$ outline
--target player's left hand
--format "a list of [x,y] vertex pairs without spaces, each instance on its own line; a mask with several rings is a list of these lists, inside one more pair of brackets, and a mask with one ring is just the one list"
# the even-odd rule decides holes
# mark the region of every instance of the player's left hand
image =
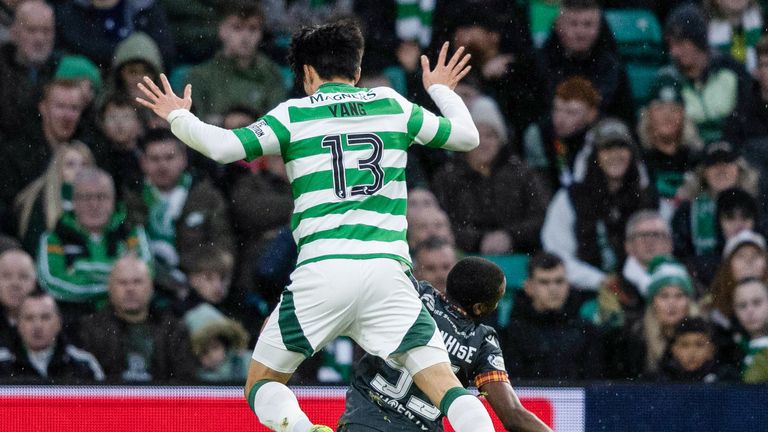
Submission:
[[144,83],[138,83],[138,88],[146,95],[146,99],[137,97],[136,101],[151,110],[161,118],[166,119],[171,112],[178,109],[190,109],[192,104],[191,95],[191,85],[187,84],[184,89],[183,98],[179,98],[173,91],[165,74],[160,74],[160,79],[163,87],[162,91],[148,76],[143,76]]

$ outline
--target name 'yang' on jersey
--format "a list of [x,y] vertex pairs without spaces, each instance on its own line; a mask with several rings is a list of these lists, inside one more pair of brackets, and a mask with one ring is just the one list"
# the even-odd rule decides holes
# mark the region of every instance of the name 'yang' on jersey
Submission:
[[[359,424],[381,431],[443,431],[442,414],[418,388],[405,368],[389,360],[366,354],[358,364],[353,381],[347,393],[346,409],[340,420],[340,424]],[[502,354],[495,330],[488,326],[475,323],[426,282],[420,282],[418,287],[421,300],[435,320],[447,349],[454,372],[465,387],[471,383],[478,388],[489,382],[508,381]]]
[[330,258],[392,258],[411,265],[406,238],[406,219],[407,197],[405,175],[408,147],[413,143],[439,148],[445,145],[451,132],[451,122],[408,101],[392,89],[384,87],[370,89],[358,88],[347,84],[325,83],[312,96],[285,101],[253,124],[233,131],[244,146],[248,161],[263,155],[281,155],[291,184],[294,203],[291,226],[299,250],[298,265]]

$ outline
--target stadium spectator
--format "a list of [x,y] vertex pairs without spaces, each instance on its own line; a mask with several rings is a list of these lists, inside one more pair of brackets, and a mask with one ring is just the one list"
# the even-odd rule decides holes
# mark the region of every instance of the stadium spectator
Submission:
[[574,295],[568,283],[565,265],[561,259],[549,253],[540,253],[532,257],[528,265],[528,278],[524,284],[524,290],[517,294],[509,325],[500,332],[501,344],[509,375],[519,379],[583,380],[599,378],[602,373],[602,350],[596,327],[580,317],[578,296]]
[[103,381],[105,377],[101,367],[95,357],[90,353],[76,347],[70,343],[62,332],[62,317],[54,299],[48,294],[37,292],[26,296],[20,304],[18,314],[18,326],[19,338],[18,343],[5,348],[0,345],[0,377],[31,380],[39,380],[49,383],[65,383]]
[[477,98],[468,108],[480,134],[480,145],[475,149],[450,162],[435,174],[433,189],[438,200],[448,214],[455,234],[457,247],[469,253],[494,254],[506,254],[514,252],[531,252],[539,248],[538,232],[545,215],[547,194],[537,176],[516,156],[509,156],[504,147],[508,145],[507,129],[496,104],[489,98]]
[[40,239],[44,232],[53,230],[63,214],[72,212],[73,208],[72,198],[73,192],[73,183],[77,175],[83,168],[95,166],[93,156],[89,148],[80,141],[72,141],[61,145],[55,152],[45,173],[27,186],[19,193],[15,200],[15,210],[18,222],[18,237],[22,243],[22,247],[31,254],[35,254],[39,248]]
[[446,240],[453,245],[455,244],[455,238],[447,213],[438,206],[429,206],[417,211],[407,212],[407,218],[408,228],[407,237],[409,249],[413,250],[418,244],[430,237],[434,236],[442,238]]
[[77,81],[80,85],[83,96],[83,105],[92,107],[92,103],[99,97],[103,88],[103,84],[100,71],[96,65],[86,57],[78,55],[64,55],[59,62],[54,77],[55,79],[70,80]]
[[577,288],[597,291],[610,273],[618,272],[620,264],[623,260],[625,228],[626,222],[633,213],[641,209],[657,207],[657,200],[638,158],[638,151],[628,127],[617,119],[604,119],[593,128],[594,148],[588,156],[584,178],[568,188],[561,188],[550,203],[541,234],[544,249],[561,256],[565,262],[569,282]]
[[687,318],[679,322],[660,363],[659,370],[651,379],[660,382],[668,382],[709,383],[738,381],[738,373],[733,366],[720,364],[717,361],[717,345],[711,324],[701,318]]
[[684,317],[698,315],[698,307],[693,299],[694,291],[692,280],[683,266],[670,257],[659,256],[655,258],[649,267],[652,275],[648,288],[645,313],[640,320],[626,322],[623,329],[610,332],[606,335],[606,350],[608,355],[607,370],[609,377],[631,379],[643,378],[647,379],[657,373],[664,353],[674,333],[676,327]]
[[114,179],[119,197],[126,188],[138,188],[144,178],[140,165],[141,151],[139,147],[139,139],[144,133],[144,127],[137,108],[131,99],[122,93],[113,93],[104,100],[100,108],[97,121],[101,134],[101,141],[96,154],[99,163]]
[[683,184],[686,173],[692,170],[699,155],[703,148],[703,143],[692,120],[686,114],[681,92],[681,84],[670,76],[656,82],[650,92],[650,102],[640,113],[637,133],[643,152],[643,158],[660,199],[660,210],[665,219],[671,220],[679,199],[679,189]]
[[697,278],[706,278],[706,262],[699,262],[698,258],[713,253],[717,254],[722,246],[718,244],[718,225],[716,206],[717,196],[727,188],[738,187],[754,195],[757,191],[757,174],[734,150],[732,145],[724,141],[708,145],[697,168],[686,180],[679,195],[683,200],[678,206],[671,221],[673,232],[674,255],[691,268]]
[[[286,94],[280,69],[266,55],[257,49],[262,39],[265,16],[259,4],[255,2],[224,4],[219,19],[219,38],[223,44],[214,58],[190,69],[187,78],[194,89],[193,96],[193,103],[197,115],[204,120],[220,123],[224,114],[230,107],[240,104],[247,105],[257,112],[266,112],[282,101]],[[221,82],[226,82],[227,86],[222,86]]]
[[132,224],[145,226],[156,265],[155,282],[173,296],[184,296],[185,277],[179,268],[191,253],[200,249],[218,248],[231,254],[235,248],[227,205],[222,195],[208,179],[195,178],[188,170],[187,149],[168,129],[155,129],[147,132],[141,141],[141,168],[145,179],[140,189],[127,189],[124,195],[128,213],[128,219]]
[[53,54],[54,40],[54,16],[52,8],[44,2],[39,1],[26,1],[18,5],[10,30],[10,40],[0,47],[0,99],[7,102],[0,105],[0,135],[8,139],[22,134],[30,120],[36,116],[36,105],[42,85],[52,77],[56,69],[57,56]]
[[111,58],[111,66],[107,82],[106,94],[111,95],[116,93],[124,95],[132,101],[139,95],[137,85],[145,75],[155,79],[164,71],[164,62],[160,50],[154,40],[144,32],[137,32],[126,38],[117,45],[114,54]]
[[601,96],[601,113],[618,117],[627,122],[633,122],[635,117],[634,105],[627,75],[616,51],[616,44],[607,25],[604,21],[601,8],[597,0],[562,0],[560,14],[550,36],[539,53],[540,73],[546,84],[547,93],[546,100],[551,100],[559,83],[572,76],[580,76],[589,79],[599,91]]
[[710,47],[732,57],[739,62],[743,64],[750,73],[754,72],[757,66],[757,58],[755,50],[755,46],[759,39],[764,28],[761,8],[757,0],[704,0],[704,7],[708,20],[708,39]]
[[177,52],[177,61],[182,65],[199,63],[208,59],[214,54],[218,44],[217,31],[217,23],[210,18],[216,15],[218,6],[223,2],[219,0],[160,0],[159,2],[166,15],[170,31],[173,36]]
[[764,280],[754,279],[746,279],[738,284],[733,293],[734,311],[739,323],[746,333],[741,344],[744,356],[743,360],[742,377],[745,383],[763,383],[768,382],[768,287]]
[[[207,171],[217,188],[222,191],[227,198],[231,198],[234,186],[245,177],[250,177],[253,173],[257,174],[266,168],[284,177],[284,165],[281,159],[267,156],[250,161],[241,160],[230,164],[218,164],[211,161],[193,160],[193,166],[198,162],[203,166],[207,165]],[[223,117],[222,126],[227,129],[234,129],[249,126],[256,122],[260,114],[246,105],[236,105],[228,108]]]
[[25,297],[34,291],[36,284],[36,273],[34,263],[30,255],[20,249],[11,249],[0,253],[0,346],[10,346],[17,342],[18,334],[16,329],[18,322],[19,309]]
[[242,382],[247,376],[251,353],[246,349],[248,345],[248,334],[240,323],[228,318],[214,307],[207,303],[188,312],[184,320],[190,335],[192,351],[197,361],[196,376],[197,380],[205,383]]
[[325,0],[321,2],[310,0],[263,0],[264,16],[270,17],[264,24],[270,33],[283,36],[289,36],[301,27],[324,23],[352,14],[352,0]]
[[728,128],[739,128],[738,118],[746,113],[750,103],[750,79],[744,67],[729,56],[711,52],[708,44],[706,18],[698,6],[691,4],[684,4],[670,14],[665,25],[665,35],[673,65],[660,71],[660,77],[671,75],[682,82],[682,94],[687,114],[695,123],[703,140],[708,143],[721,140]]
[[[768,35],[761,38],[755,47],[756,58],[757,62],[751,87],[751,94],[750,105],[745,113],[742,113],[741,119],[741,128],[737,131],[728,130],[729,132],[736,135],[729,135],[727,138],[739,143],[751,140],[758,140],[768,138]],[[765,161],[765,152],[763,151],[758,153],[762,157],[758,160]],[[759,144],[748,148],[751,150],[759,150]],[[751,156],[747,151],[744,156]]]
[[[516,7],[513,3],[502,1],[481,1],[463,0],[459,2],[438,2],[448,4],[455,18],[448,18],[454,27],[451,37],[455,46],[464,46],[472,56],[471,64],[479,81],[479,89],[497,101],[505,119],[513,129],[518,136],[526,126],[537,119],[544,110],[545,102],[540,96],[542,84],[536,72],[536,64],[529,35],[518,27],[525,27],[515,12]],[[514,33],[507,31],[512,22],[519,25]]]
[[746,279],[755,279],[768,281],[768,255],[765,238],[761,235],[749,230],[740,232],[726,243],[723,253],[723,258],[709,291],[711,295],[710,315],[713,322],[726,329],[733,329],[733,293],[739,282]]
[[77,130],[84,107],[80,87],[76,82],[67,80],[54,80],[45,85],[42,98],[38,105],[41,123],[34,120],[26,119],[29,125],[24,134],[6,143],[0,151],[3,162],[3,168],[0,172],[0,183],[3,187],[0,196],[9,207],[17,193],[35,179],[44,173],[54,152],[64,143],[68,143],[77,137]]
[[414,262],[414,277],[419,281],[423,280],[428,282],[441,293],[445,293],[446,285],[448,274],[458,260],[456,252],[453,245],[447,239],[432,236],[419,243],[412,252],[412,258]]
[[542,177],[550,194],[554,194],[560,187],[569,187],[574,181],[573,171],[576,158],[584,146],[587,133],[598,120],[601,96],[589,80],[575,76],[565,80],[556,86],[551,114],[538,122],[529,126],[523,137],[524,154],[526,163]]
[[608,311],[606,299],[599,297],[604,302],[598,302],[601,307],[602,322],[622,323],[640,318],[645,309],[645,302],[652,276],[649,266],[653,258],[660,255],[670,255],[672,251],[672,234],[669,224],[658,211],[645,209],[634,213],[627,221],[624,242],[624,248],[626,255],[622,268],[620,278],[610,278],[601,287],[601,296],[611,294],[617,303],[613,304],[618,307],[609,311],[617,313],[621,319],[614,322],[606,315]]
[[38,273],[41,285],[58,300],[64,320],[64,331],[71,335],[76,335],[77,321],[81,315],[93,312],[102,305],[107,296],[107,280],[115,260],[132,251],[138,254],[144,261],[151,262],[149,247],[143,227],[131,226],[126,220],[125,210],[115,203],[115,189],[110,175],[97,168],[85,168],[74,178],[72,199],[73,207],[72,213],[63,213],[53,230],[46,232],[41,238],[37,256]]
[[118,44],[137,32],[144,32],[156,42],[166,63],[172,62],[176,56],[173,38],[163,10],[155,0],[75,0],[63,2],[55,2],[57,42],[57,47],[66,52],[83,55],[94,61],[103,71],[109,68]]
[[104,368],[107,380],[111,382],[156,383],[178,382],[189,383],[195,378],[195,359],[191,351],[189,335],[183,323],[169,313],[150,308],[150,301],[154,291],[149,268],[145,262],[133,255],[128,255],[116,261],[109,277],[109,306],[94,314],[82,319],[80,336],[83,346],[95,355]]
[[181,300],[176,303],[173,308],[176,315],[186,320],[187,314],[204,305],[209,305],[220,309],[220,304],[228,297],[234,261],[232,254],[222,250],[213,248],[206,248],[197,250],[190,254],[182,266],[187,276],[188,284],[190,289],[188,294]]

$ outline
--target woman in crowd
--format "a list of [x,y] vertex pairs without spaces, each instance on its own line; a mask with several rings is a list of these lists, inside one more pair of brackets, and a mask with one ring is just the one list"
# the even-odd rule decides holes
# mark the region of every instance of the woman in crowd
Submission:
[[46,230],[52,230],[63,213],[72,211],[72,182],[83,167],[94,166],[94,158],[89,148],[83,143],[79,141],[73,141],[57,149],[45,173],[20,192],[15,201],[15,207],[18,224],[18,235],[24,249],[31,254],[35,255],[40,237]]

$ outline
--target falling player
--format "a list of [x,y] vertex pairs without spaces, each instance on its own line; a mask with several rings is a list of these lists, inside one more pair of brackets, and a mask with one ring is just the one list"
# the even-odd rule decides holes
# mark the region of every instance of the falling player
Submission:
[[308,97],[288,100],[248,127],[228,131],[202,122],[191,113],[191,87],[186,85],[182,99],[174,94],[165,75],[161,75],[162,89],[148,78],[139,86],[146,98],[137,101],[169,121],[172,131],[190,147],[221,163],[270,155],[282,155],[295,199],[291,225],[299,250],[298,263],[276,309],[269,318],[256,344],[245,388],[246,398],[261,422],[272,430],[289,432],[330,431],[326,426],[312,425],[285,383],[302,361],[339,335],[351,336],[367,352],[403,365],[434,405],[438,406],[458,432],[493,432],[491,419],[480,401],[464,389],[452,371],[445,347],[433,320],[422,305],[409,279],[411,265],[406,238],[406,195],[405,170],[408,147],[413,143],[450,150],[468,151],[478,146],[478,134],[465,105],[453,89],[469,71],[468,58],[460,47],[448,60],[448,43],[442,46],[434,70],[422,55],[423,85],[444,116],[438,117],[387,88],[357,89],[364,42],[358,25],[348,20],[302,29],[293,36],[289,56],[292,70]]
[[[464,385],[472,382],[487,399],[507,430],[526,432],[551,432],[550,428],[522,406],[509,382],[495,329],[485,325],[477,324],[476,320],[493,312],[505,291],[506,280],[501,269],[490,261],[475,257],[460,260],[449,272],[445,292],[440,292],[425,282],[418,283],[417,287],[420,298],[435,320],[447,348],[455,372]],[[355,376],[346,397],[346,409],[339,423],[338,432],[442,431],[442,415],[439,409],[429,403],[423,392],[412,386],[413,381],[405,369],[394,362],[366,354],[356,367]]]

